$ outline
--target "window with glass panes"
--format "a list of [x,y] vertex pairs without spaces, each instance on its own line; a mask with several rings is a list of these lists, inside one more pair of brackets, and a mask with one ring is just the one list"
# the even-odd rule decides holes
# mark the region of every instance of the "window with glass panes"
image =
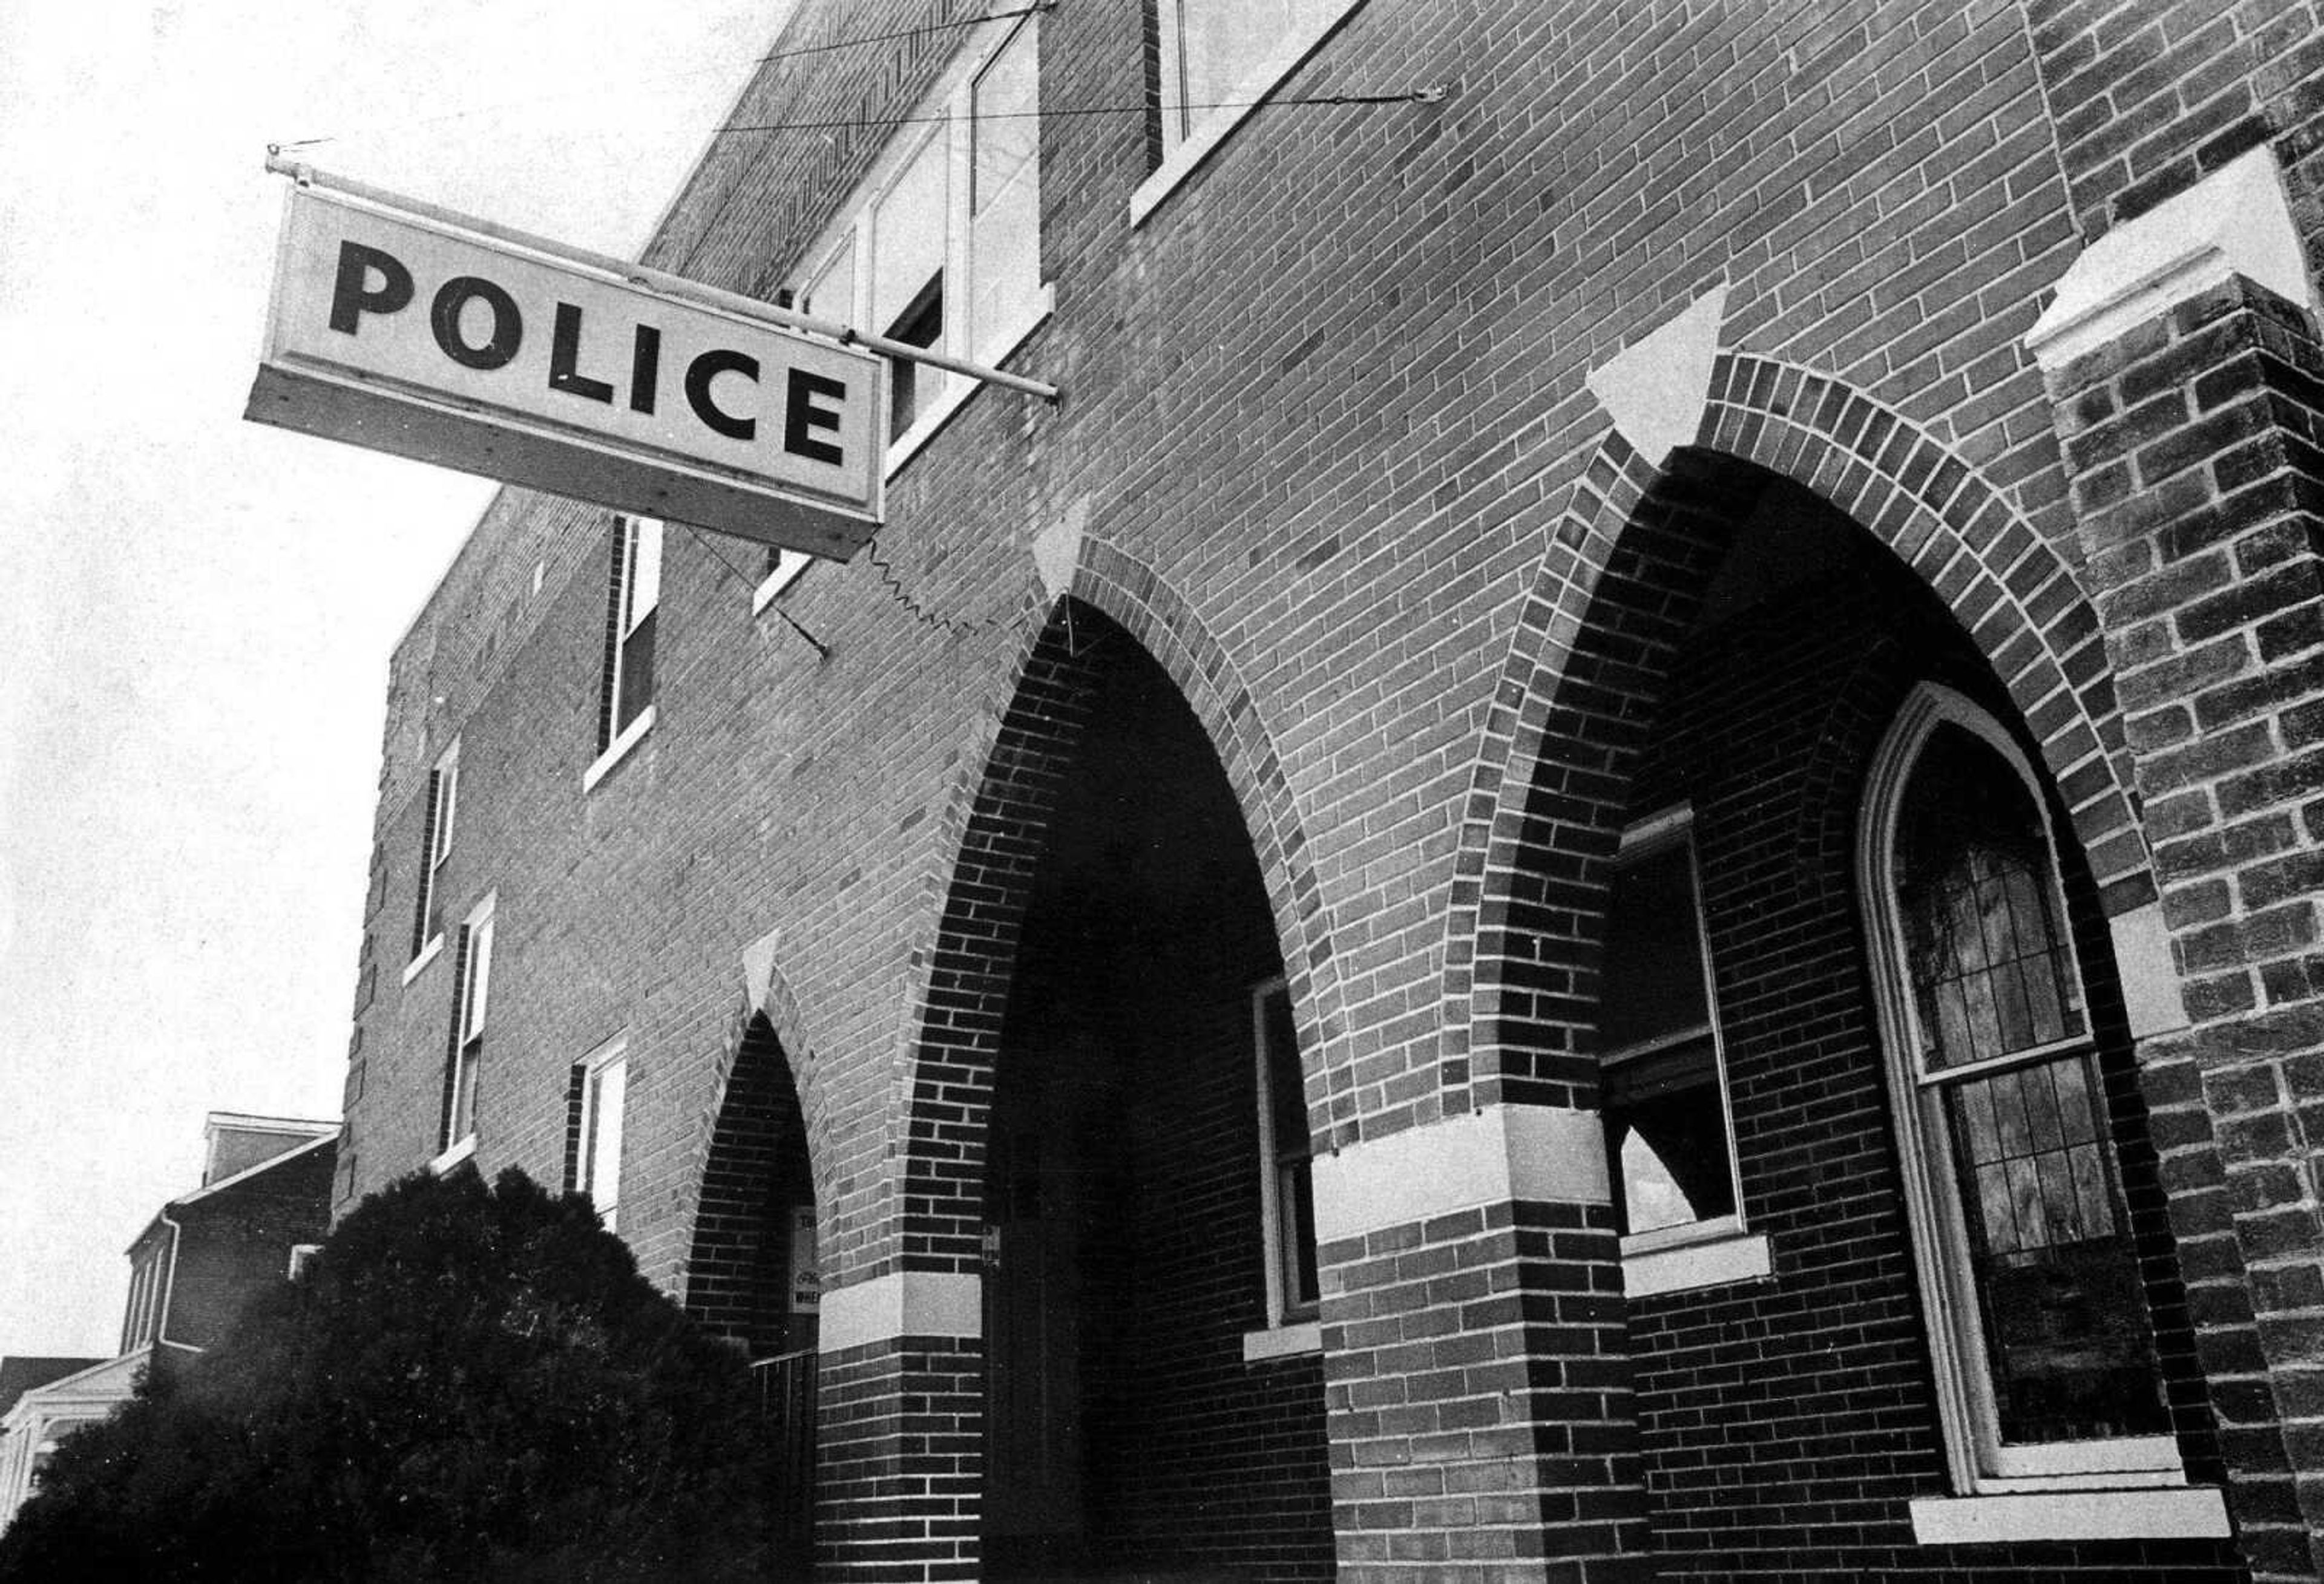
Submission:
[[664,525],[655,519],[616,517],[613,533],[613,563],[598,746],[602,753],[638,723],[653,702],[655,644]]
[[2088,1010],[2045,811],[2027,762],[1992,718],[1949,690],[1923,689],[1901,720],[1884,793],[1871,806],[1877,848],[1871,882],[1895,1115],[1909,1168],[1924,1286],[1944,1323],[1938,1340],[1960,1458],[1978,1482],[2177,1469],[2144,1285],[2121,1188]]
[[443,1148],[450,1148],[475,1136],[478,1077],[483,1054],[490,984],[493,933],[493,915],[488,902],[462,927],[459,950],[460,975],[455,1008],[453,1047],[447,1075]]
[[1302,1068],[1286,984],[1279,978],[1258,986],[1253,992],[1261,1164],[1262,1218],[1268,1240],[1266,1261],[1269,1285],[1269,1321],[1276,1324],[1313,1316],[1319,1300],[1311,1149]]
[[623,1116],[628,1062],[625,1050],[618,1045],[584,1063],[579,1071],[581,1106],[576,1152],[577,1166],[576,1190],[588,1195],[606,1229],[614,1229],[617,1223],[622,1144]]
[[1628,1235],[1665,1241],[1735,1226],[1738,1200],[1711,964],[1688,815],[1682,808],[1641,822],[1627,833],[1610,878],[1600,990],[1601,1105],[1618,1225]]

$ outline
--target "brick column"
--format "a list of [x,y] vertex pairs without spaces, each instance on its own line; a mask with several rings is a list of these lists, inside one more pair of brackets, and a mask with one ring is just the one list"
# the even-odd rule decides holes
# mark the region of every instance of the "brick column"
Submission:
[[2279,257],[2251,264],[2305,300],[2305,274],[2280,257],[2289,223],[2246,170],[2240,187],[2198,189],[2103,240],[2075,267],[2035,334],[2069,465],[2091,586],[2124,707],[2160,896],[2159,910],[2116,897],[2116,935],[2198,1339],[2220,1427],[2241,1542],[2258,1578],[2312,1579],[2324,1572],[2324,965],[2316,902],[2324,877],[2324,351],[2307,312],[2245,273],[2249,234],[2271,235]]
[[1652,1577],[1618,1243],[1609,1201],[1601,1129],[1594,1112],[1504,1105],[1347,1147],[1315,1163],[1328,1415],[1341,1579],[1352,1584],[1512,1584],[1533,1580],[1611,1584]]
[[815,1529],[817,1579],[926,1584],[980,1578],[979,1530],[982,1479],[983,1359],[979,1279],[972,1275],[902,1273],[831,1291],[823,1299],[817,1396],[817,1461]]

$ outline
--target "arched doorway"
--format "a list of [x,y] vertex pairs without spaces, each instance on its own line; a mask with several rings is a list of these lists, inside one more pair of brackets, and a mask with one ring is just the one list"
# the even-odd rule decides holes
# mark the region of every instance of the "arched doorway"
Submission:
[[[1794,1570],[1855,1577],[1934,1556],[1919,1506],[2052,1480],[2060,1487],[2213,1478],[2218,1446],[2200,1378],[2097,881],[2074,825],[2037,732],[2066,732],[2070,695],[2026,717],[1981,642],[1997,603],[1960,576],[1930,585],[1860,525],[1795,483],[1707,452],[1681,452],[1613,546],[1556,677],[1525,801],[1503,959],[1486,964],[1515,1012],[1499,1058],[1519,1078],[1590,1079],[1604,1128],[1626,1301],[1627,1346],[1656,1563],[1668,1578]],[[1858,846],[1895,723],[1933,690],[1987,735],[1977,786],[2006,789],[2019,870],[1996,867],[1987,841],[1958,862],[1980,886],[1945,892],[1956,935],[1923,925],[1913,943],[1941,938],[1952,955],[1911,978],[1868,953],[1867,917],[1908,919],[1906,899],[1868,898]],[[1993,1032],[1949,1091],[1921,1086],[1940,1063],[1893,1047],[1910,1018],[1881,1002],[1982,996]],[[2042,1578],[2166,1555],[2062,1533],[1995,1559],[2015,1573]],[[2227,1577],[2224,1548],[2190,1534],[2166,1554],[2175,1578]],[[1931,811],[1908,803],[1923,824],[1969,824],[1969,809]],[[1977,1466],[1978,1437],[2014,1443]],[[1931,1231],[1932,1205],[1966,1225]]]
[[1313,1338],[1314,1242],[1305,1184],[1306,1123],[1273,918],[1242,812],[1204,731],[1166,674],[1128,635],[1093,611],[1072,611],[1070,656],[1088,708],[1065,765],[1025,903],[997,1055],[984,1199],[987,1382],[983,1552],[988,1579],[1311,1579],[1331,1576],[1333,1553],[1320,1354]]
[[801,1107],[786,1055],[766,1017],[752,1016],[736,1050],[707,1155],[687,1268],[686,1309],[743,1351],[750,1361],[758,1402],[779,1448],[774,1472],[779,1555],[788,1577],[807,1578],[812,1555],[818,1283],[815,1191]]

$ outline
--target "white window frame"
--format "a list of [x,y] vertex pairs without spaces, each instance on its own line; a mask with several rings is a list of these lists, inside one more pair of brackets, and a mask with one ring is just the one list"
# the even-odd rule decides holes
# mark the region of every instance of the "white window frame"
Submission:
[[1250,1361],[1321,1350],[1320,1294],[1316,1303],[1297,1303],[1291,1290],[1296,1271],[1287,1241],[1293,1226],[1283,1200],[1274,1117],[1268,1009],[1271,998],[1287,995],[1287,980],[1278,974],[1254,985],[1250,993],[1253,1082],[1258,1129],[1259,1175],[1266,1299],[1267,1327],[1244,1337],[1244,1357]]
[[[1702,1024],[1602,1053],[1600,1067],[1608,1070],[1681,1042],[1709,1035],[1729,1165],[1732,1212],[1695,1222],[1624,1235],[1620,1240],[1628,1294],[1634,1297],[1763,1278],[1772,1272],[1772,1249],[1767,1239],[1748,1229],[1740,1179],[1740,1165],[1700,862],[1693,839],[1694,815],[1691,803],[1682,801],[1629,824],[1621,833],[1614,862],[1615,870],[1683,845],[1687,853],[1697,960],[1701,966],[1706,1018]],[[1618,1180],[1619,1164],[1609,1160],[1608,1171]]]
[[[1970,1244],[1941,1114],[1941,1086],[1925,1082],[1918,1069],[1919,1017],[1909,985],[1904,923],[1895,893],[1893,852],[1905,789],[1931,736],[1946,723],[1966,730],[1993,749],[2018,777],[2039,815],[2048,850],[2050,899],[2076,984],[2084,984],[2061,883],[2058,838],[2040,780],[1999,721],[1956,690],[1924,682],[1906,699],[1871,763],[1858,824],[1857,875],[1919,1287],[1927,1315],[1940,1416],[1953,1487],[1964,1496],[2008,1497],[2040,1492],[2183,1486],[2186,1479],[2174,1437],[2167,1434],[2018,1446],[2002,1445],[1969,1257]],[[2093,1044],[2088,1033],[1974,1067],[2030,1064]],[[1970,1521],[1952,1504],[1932,1504],[1953,1527]],[[2165,1502],[2153,1507],[2158,1514],[2180,1510]],[[1972,1070],[1948,1069],[1948,1080]]]
[[[496,896],[489,894],[465,920],[462,927],[466,944],[453,1008],[453,1028],[447,1092],[439,1134],[441,1152],[432,1165],[439,1171],[474,1153],[477,1136],[476,1119],[484,1041],[488,1025]],[[460,1096],[465,1086],[469,1095],[466,1117],[460,1116]]]
[[429,778],[414,931],[416,947],[404,971],[403,982],[408,985],[441,951],[444,932],[441,927],[427,933],[428,916],[441,894],[444,865],[450,852],[456,816],[460,744],[456,737],[433,766]]
[[[615,630],[604,668],[599,701],[601,751],[583,774],[583,790],[589,791],[652,730],[658,702],[650,699],[625,726],[618,721],[626,650],[640,624],[659,611],[666,526],[662,520],[619,514],[614,520],[613,553],[619,560],[619,576],[612,593]],[[656,624],[656,682],[659,681],[661,636]],[[641,610],[637,591],[646,585],[650,598]]]
[[[581,1100],[575,1153],[575,1191],[588,1195],[596,1209],[601,1225],[610,1231],[617,1229],[622,1171],[626,1141],[623,1128],[628,1092],[628,1045],[625,1037],[609,1043],[578,1064]],[[622,1073],[620,1103],[613,1112],[613,1142],[611,1184],[604,1183],[597,1169],[595,1142],[604,1119],[600,1113],[603,1086],[608,1073],[618,1070]]]
[[1278,85],[1305,61],[1363,0],[1307,0],[1308,14],[1294,23],[1272,50],[1251,61],[1215,107],[1193,111],[1195,117],[1181,134],[1177,123],[1186,109],[1184,88],[1181,0],[1158,0],[1159,64],[1164,156],[1157,167],[1132,193],[1130,223],[1136,227],[1221,145]]
[[752,612],[755,616],[797,582],[815,558],[804,552],[789,549],[775,550],[772,564],[752,593]]
[[[1055,306],[1053,285],[1043,278],[1012,316],[992,327],[972,323],[977,263],[971,205],[974,152],[973,108],[975,86],[988,66],[1020,34],[1031,40],[1038,75],[1040,47],[1038,15],[989,22],[965,31],[963,46],[831,223],[807,250],[787,287],[804,311],[816,312],[808,290],[851,244],[853,309],[856,329],[884,335],[887,325],[872,323],[877,207],[932,139],[945,140],[946,175],[945,257],[942,271],[944,328],[931,350],[989,364],[1002,364],[1048,316]],[[927,384],[909,428],[887,444],[885,474],[893,474],[935,435],[974,392],[981,382],[923,364],[915,377]],[[1040,181],[1038,139],[1032,180]]]

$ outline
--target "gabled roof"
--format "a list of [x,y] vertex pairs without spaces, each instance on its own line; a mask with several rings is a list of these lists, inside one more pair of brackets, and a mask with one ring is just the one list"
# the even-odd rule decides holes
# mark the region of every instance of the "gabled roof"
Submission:
[[107,1360],[87,1357],[74,1358],[53,1356],[0,1356],[0,1415],[4,1415],[23,1394]]

